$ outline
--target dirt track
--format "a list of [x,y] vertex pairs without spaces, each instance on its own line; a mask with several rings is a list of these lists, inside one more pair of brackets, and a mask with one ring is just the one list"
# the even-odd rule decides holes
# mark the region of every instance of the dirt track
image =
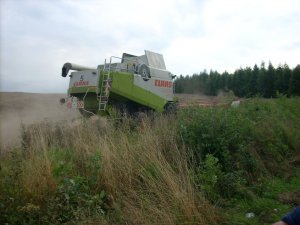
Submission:
[[47,94],[25,93],[0,93],[0,148],[4,149],[8,146],[18,145],[20,138],[20,128],[21,124],[30,124],[42,121],[46,119],[50,121],[56,122],[64,120],[71,120],[80,116],[79,112],[75,110],[71,110],[67,108],[59,103],[59,99],[66,96],[66,94]]

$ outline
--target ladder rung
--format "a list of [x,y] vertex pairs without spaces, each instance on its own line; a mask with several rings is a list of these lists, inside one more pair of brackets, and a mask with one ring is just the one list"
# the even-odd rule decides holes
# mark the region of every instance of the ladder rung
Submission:
[[106,96],[101,96],[101,100],[106,101],[108,100],[108,97]]

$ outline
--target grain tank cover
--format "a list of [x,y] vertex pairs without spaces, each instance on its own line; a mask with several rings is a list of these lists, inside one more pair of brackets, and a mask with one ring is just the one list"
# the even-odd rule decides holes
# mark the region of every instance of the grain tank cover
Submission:
[[145,49],[145,54],[147,58],[148,62],[148,65],[151,67],[163,70],[166,70],[166,68],[164,60],[163,55],[162,55],[158,53],[153,52],[146,50]]

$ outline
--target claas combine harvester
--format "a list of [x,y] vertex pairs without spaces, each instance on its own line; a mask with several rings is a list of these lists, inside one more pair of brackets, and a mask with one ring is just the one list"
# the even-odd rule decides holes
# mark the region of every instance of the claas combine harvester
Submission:
[[[173,94],[174,90],[174,85],[173,80],[175,76],[166,69],[163,55],[145,50],[145,54],[140,56],[131,55],[123,52],[122,58],[111,56],[109,61],[104,60],[104,64],[100,65],[96,68],[91,68],[71,63],[64,63],[62,70],[62,77],[70,76],[70,80],[67,99],[61,99],[61,103],[66,103],[67,107],[79,109],[81,113],[86,115],[93,114],[107,115],[113,107],[124,112],[133,113],[151,110],[161,112],[173,110],[176,104]],[[70,70],[74,71],[69,73]]]

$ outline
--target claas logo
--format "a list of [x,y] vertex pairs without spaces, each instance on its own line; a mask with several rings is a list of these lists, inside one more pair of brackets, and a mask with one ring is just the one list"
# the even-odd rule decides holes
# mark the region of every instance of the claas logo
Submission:
[[171,88],[173,83],[172,82],[172,81],[159,80],[155,80],[155,86],[160,87],[162,87]]
[[74,82],[74,85],[72,85],[76,87],[79,86],[88,86],[89,84],[89,82],[87,81],[81,81],[77,82]]
[[89,85],[89,81],[84,81],[84,75],[81,75],[80,78],[79,82],[74,82],[74,86],[73,84],[74,87],[81,86],[88,86]]

